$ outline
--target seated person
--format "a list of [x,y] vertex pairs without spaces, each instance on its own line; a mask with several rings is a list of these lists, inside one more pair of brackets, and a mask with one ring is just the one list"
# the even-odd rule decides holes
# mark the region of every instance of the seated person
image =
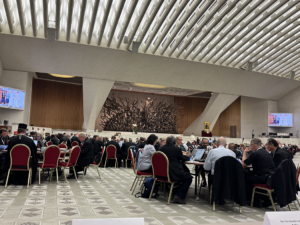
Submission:
[[236,145],[234,143],[230,143],[228,146],[229,150],[233,151],[235,153],[236,157],[236,159],[240,159],[241,161],[242,157],[242,153],[238,150],[236,149]]
[[152,164],[151,159],[153,154],[156,152],[155,147],[154,147],[158,138],[155,134],[151,134],[147,139],[146,141],[146,145],[145,145],[140,158],[139,161],[139,170],[142,172],[147,172],[152,173]]
[[[202,182],[201,187],[206,187],[207,185],[206,177],[205,175],[205,171],[203,167],[202,166],[198,169],[200,169],[201,179],[202,177]],[[202,142],[203,143],[196,148],[199,149],[203,149],[207,150],[207,148],[209,144],[209,140],[207,138],[203,138]]]
[[166,143],[165,145],[160,147],[159,151],[163,152],[168,158],[169,160],[169,171],[170,179],[173,180],[180,181],[181,183],[180,187],[175,192],[174,201],[172,202],[182,204],[186,204],[185,199],[189,188],[192,182],[193,177],[190,175],[190,171],[189,170],[183,162],[191,160],[190,159],[191,155],[188,151],[184,156],[182,152],[182,151],[179,147],[175,146],[176,142],[176,140],[174,136],[170,136],[166,139]]
[[[211,186],[214,173],[214,170],[215,162],[219,159],[226,156],[230,156],[234,158],[236,158],[236,154],[232,151],[226,148],[227,145],[226,140],[224,137],[220,137],[217,141],[217,148],[210,150],[205,161],[203,168],[208,171],[211,171],[208,178],[209,187]],[[224,201],[220,201],[219,205],[220,204],[224,204]]]
[[275,168],[277,168],[283,160],[287,159],[291,159],[291,158],[288,152],[280,148],[279,147],[278,143],[275,139],[271,138],[269,139],[268,140],[266,146],[267,147],[267,151],[271,152],[273,156],[273,160],[275,165]]
[[[128,139],[131,141],[127,141],[127,139],[124,139],[124,143],[123,143],[121,148],[122,158],[124,161],[124,167],[126,167],[125,163],[128,156],[128,149],[132,146],[134,146],[134,144],[133,144],[131,139]],[[130,161],[127,162],[130,163]]]
[[[275,165],[273,161],[272,155],[264,149],[260,147],[262,144],[261,140],[257,138],[253,138],[250,143],[250,147],[247,147],[244,152],[242,161],[243,163],[243,167],[245,168],[250,165],[252,164],[253,172],[245,175],[246,191],[246,200],[249,201],[251,200],[253,187],[254,184],[266,184],[266,183],[268,179],[269,175],[275,172]],[[259,197],[255,197],[254,202],[254,206],[256,207],[260,207],[260,202],[258,198]],[[248,159],[247,157],[248,153],[249,153]],[[259,195],[254,195],[257,196]]]
[[5,128],[1,128],[0,131],[0,145],[7,145],[7,143],[9,139],[8,133],[6,129]]
[[78,137],[78,134],[75,134],[71,139],[71,145],[72,143],[72,142],[76,141],[80,147],[81,143]]
[[[83,171],[84,169],[84,167],[89,166],[94,160],[94,154],[92,142],[90,140],[86,135],[85,133],[80,133],[78,139],[79,137],[80,142],[83,143],[81,147],[80,147],[81,149],[79,157],[77,161],[77,166],[76,164],[75,171],[77,175],[79,171]],[[75,178],[74,172],[73,175],[71,169],[70,171],[70,175],[71,174],[68,178],[70,179]]]
[[183,137],[179,136],[177,137],[176,138],[176,146],[178,147],[184,152],[188,151],[188,146],[187,145],[183,143],[182,138]]
[[[117,151],[116,154],[117,159],[119,167],[120,165],[121,167],[121,163],[122,155],[121,149],[119,145],[116,141],[116,137],[114,136],[112,136],[111,139],[111,141],[108,141],[106,145],[106,150],[108,146],[111,145],[115,146]],[[105,158],[106,156],[107,150],[106,152],[105,150]],[[113,161],[107,163],[109,163],[109,164]]]
[[143,149],[146,143],[145,142],[145,138],[141,137],[139,140],[138,145],[137,143],[138,148]]
[[104,146],[103,138],[101,137],[99,137],[96,141],[95,139],[94,146],[94,155],[98,155],[98,153],[102,151],[102,149]]
[[51,140],[52,144],[58,146],[59,144],[59,139],[55,136],[57,135],[52,134],[50,137],[50,142]]

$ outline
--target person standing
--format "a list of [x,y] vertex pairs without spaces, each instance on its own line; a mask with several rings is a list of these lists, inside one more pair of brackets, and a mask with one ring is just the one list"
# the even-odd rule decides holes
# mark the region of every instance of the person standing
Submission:
[[255,133],[253,129],[252,132],[252,140],[255,136]]
[[9,141],[8,131],[4,128],[3,127],[0,131],[0,145],[7,145],[8,139]]
[[[27,125],[25,124],[19,124],[18,129],[18,136],[16,136],[11,138],[7,148],[6,156],[5,167],[8,170],[10,167],[10,161],[11,161],[10,157],[10,153],[13,147],[18,144],[23,144],[29,147],[29,148],[31,152],[31,158],[30,162],[32,170],[32,183],[34,183],[38,165],[37,148],[37,147],[32,139],[26,136],[26,131]],[[20,172],[12,173],[10,176],[10,181],[14,184],[22,185],[26,185],[28,180],[28,172],[26,171],[18,171]]]

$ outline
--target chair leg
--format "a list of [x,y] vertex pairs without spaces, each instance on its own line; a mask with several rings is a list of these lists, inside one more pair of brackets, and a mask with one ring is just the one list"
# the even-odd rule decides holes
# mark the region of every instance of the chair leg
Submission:
[[126,169],[127,167],[127,158],[125,162],[126,164]]
[[12,169],[9,169],[7,176],[5,187],[6,189],[7,186],[10,174],[10,170]]
[[117,168],[117,159],[115,159],[115,168]]
[[174,185],[174,183],[172,183],[170,191],[168,200],[167,205],[169,205],[172,194],[173,189]]
[[165,197],[165,184],[166,184],[165,182],[163,186],[164,190],[164,199]]
[[150,202],[153,192],[156,182],[156,179],[154,179],[154,184],[153,182],[152,188],[150,193],[149,200]]
[[134,181],[131,187],[130,191],[131,191],[137,179],[137,176],[136,176]]
[[288,205],[289,211],[292,211],[289,203]]
[[213,203],[213,211],[215,211],[215,200]]
[[65,168],[62,167],[63,172],[64,174],[65,180],[67,183],[66,173],[65,172]]
[[300,205],[300,203],[298,197],[296,195],[296,200],[297,200],[299,207]]
[[251,209],[253,206],[254,199],[256,187],[254,187],[252,192],[251,205]]
[[[136,182],[131,194],[133,195],[133,194],[138,183],[140,178],[138,176],[138,178],[137,182]],[[142,178],[141,177],[141,179],[142,179]]]
[[77,182],[77,176],[74,165],[73,168],[73,169],[76,180]]
[[40,183],[41,179],[40,176],[41,178],[41,168],[39,168],[39,186],[41,182]]
[[85,173],[87,169],[87,167],[84,167],[83,175],[83,179],[85,174]]
[[51,183],[52,179],[53,173],[52,169],[50,169],[50,173],[51,173],[49,180]]
[[211,205],[212,201],[212,184],[210,187],[210,198],[209,202]]
[[242,213],[242,206],[239,206],[239,209],[241,215]]
[[104,168],[106,168],[107,158],[106,158],[104,166]]
[[276,211],[276,208],[272,197],[272,193],[269,191],[268,190],[268,194],[272,204],[274,211]]
[[29,184],[30,180],[31,169],[29,169],[28,173],[28,177],[27,188],[29,188]]
[[58,168],[56,168],[56,172],[57,182],[58,184]]
[[101,179],[100,173],[97,165],[96,168],[96,169],[98,173],[99,178]]

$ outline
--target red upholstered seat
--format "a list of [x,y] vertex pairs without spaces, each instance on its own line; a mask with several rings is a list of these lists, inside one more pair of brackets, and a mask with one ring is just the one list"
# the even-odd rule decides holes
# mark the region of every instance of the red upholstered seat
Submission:
[[274,189],[273,188],[266,186],[268,185],[262,184],[254,184],[254,187],[258,187],[265,188],[270,190]]
[[137,175],[140,176],[151,176],[154,174],[147,172],[145,172],[137,171]]

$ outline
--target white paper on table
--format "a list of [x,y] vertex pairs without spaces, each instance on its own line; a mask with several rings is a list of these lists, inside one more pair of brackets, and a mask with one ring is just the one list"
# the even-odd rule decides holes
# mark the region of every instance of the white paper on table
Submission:
[[266,212],[265,215],[263,225],[300,225],[300,212],[290,212],[292,211],[285,212],[279,211],[281,212]]
[[114,224],[123,225],[144,225],[144,218],[106,218],[102,219],[73,219],[72,221],[72,225],[100,225],[98,224],[105,225],[116,225]]

